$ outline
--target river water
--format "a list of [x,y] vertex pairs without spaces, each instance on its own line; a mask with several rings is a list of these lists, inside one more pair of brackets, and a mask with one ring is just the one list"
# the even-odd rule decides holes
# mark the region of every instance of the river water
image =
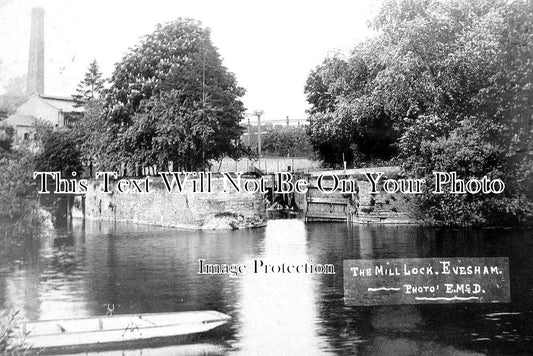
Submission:
[[[79,221],[45,234],[36,241],[19,241],[0,259],[0,308],[20,309],[22,317],[33,320],[105,315],[108,303],[114,305],[115,313],[170,312],[212,309],[233,316],[231,323],[201,336],[194,344],[104,353],[108,355],[180,355],[190,354],[303,355],[338,354],[361,355],[428,355],[533,354],[533,237],[532,230],[456,230],[398,226],[351,226],[344,224],[323,223],[305,224],[299,220],[270,220],[266,228],[231,231],[186,231],[137,225]],[[509,256],[512,304],[406,305],[402,306],[344,307],[342,261],[347,259],[437,257],[466,257]],[[198,258],[210,263],[249,264],[255,259],[293,264],[309,262],[335,264],[336,275],[278,274],[208,275],[198,274]]]

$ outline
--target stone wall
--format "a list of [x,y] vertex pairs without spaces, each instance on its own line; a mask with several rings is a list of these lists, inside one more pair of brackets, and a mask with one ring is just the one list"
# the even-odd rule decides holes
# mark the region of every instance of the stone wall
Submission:
[[379,193],[370,194],[371,188],[371,184],[366,180],[357,180],[358,192],[354,198],[354,214],[351,219],[355,223],[373,223],[396,224],[413,224],[418,223],[412,215],[412,203],[413,195],[399,193],[391,194],[384,192],[379,184]]
[[260,226],[264,223],[265,209],[263,196],[259,193],[252,193],[236,192],[232,189],[228,193],[223,192],[223,183],[222,178],[212,178],[212,186],[211,193],[192,193],[192,185],[187,184],[183,192],[175,192],[169,193],[164,186],[160,178],[152,177],[153,181],[150,185],[150,193],[117,193],[112,182],[110,193],[103,193],[103,180],[89,180],[88,190],[84,197],[76,197],[72,213],[73,217],[83,217],[87,219],[127,222],[163,226],[196,229],[230,229]]
[[[382,182],[389,178],[398,178],[401,174],[400,167],[392,166],[390,167],[379,167],[345,170],[347,171],[329,171],[341,179],[354,182],[355,186],[354,193],[350,194],[344,194],[339,191],[327,194],[321,192],[316,188],[317,178],[322,172],[302,175],[311,183],[308,194],[296,194],[295,200],[299,208],[313,221],[322,221],[346,219],[355,224],[375,223],[382,224],[419,224],[412,214],[414,195],[402,193],[389,194],[382,190]],[[371,193],[371,184],[363,173],[367,172],[383,172],[382,178],[378,184],[378,193]],[[329,188],[331,184],[326,181],[325,186]]]

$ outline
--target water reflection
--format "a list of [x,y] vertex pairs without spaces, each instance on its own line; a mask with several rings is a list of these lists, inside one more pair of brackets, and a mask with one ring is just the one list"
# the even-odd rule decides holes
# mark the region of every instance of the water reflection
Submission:
[[365,355],[393,355],[397,356],[420,355],[460,356],[475,355],[483,355],[483,353],[479,353],[462,350],[433,341],[429,341],[418,339],[416,331],[426,327],[424,320],[419,310],[416,306],[407,305],[387,306],[372,309],[371,322],[372,326],[377,334],[366,347],[363,353]]
[[[233,316],[231,324],[206,334],[192,347],[172,347],[127,351],[133,355],[186,354],[193,353],[286,354],[425,355],[528,354],[533,347],[533,275],[530,268],[533,245],[531,230],[459,230],[425,229],[413,227],[353,226],[342,224],[307,224],[294,220],[271,220],[265,229],[234,231],[188,231],[112,223],[78,222],[37,239],[21,241],[0,257],[0,309],[12,307],[31,320],[88,316],[105,314],[107,304],[115,304],[117,313],[163,312],[214,309]],[[342,260],[348,259],[434,257],[440,256],[509,257],[510,265],[512,304],[471,304],[371,307],[346,307],[343,303]],[[214,275],[199,275],[197,271],[199,258],[214,263],[249,263],[260,258],[266,263],[333,263],[338,273],[334,275],[276,274]]]
[[[235,345],[245,355],[256,354],[260,349],[262,354],[269,355],[315,354],[324,349],[325,341],[317,334],[318,312],[318,303],[315,293],[318,286],[312,276],[303,274],[289,274],[271,273],[263,274],[247,273],[241,279],[241,295],[239,309],[240,328],[236,338],[240,341]],[[307,251],[307,236],[305,226],[302,221],[275,220],[268,223],[262,243],[261,253],[254,257],[268,265],[295,264],[304,264],[310,261]]]
[[393,338],[378,336],[373,340],[372,344],[363,355],[384,355],[407,356],[415,355],[424,356],[432,356],[436,355],[443,356],[468,356],[485,355],[481,353],[459,350],[451,346],[442,345],[431,341],[418,341],[405,338]]
[[227,347],[215,344],[203,343],[194,343],[196,344],[166,346],[154,348],[149,348],[129,350],[113,350],[97,352],[69,354],[64,356],[166,356],[170,355],[175,356],[191,356],[224,355],[227,351]]

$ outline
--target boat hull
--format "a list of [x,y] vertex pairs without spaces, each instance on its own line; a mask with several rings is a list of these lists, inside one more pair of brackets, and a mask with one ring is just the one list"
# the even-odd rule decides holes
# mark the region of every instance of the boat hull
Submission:
[[24,348],[43,354],[53,354],[71,352],[78,350],[92,350],[111,349],[120,347],[129,348],[138,345],[152,345],[160,343],[180,343],[190,341],[200,334],[226,324],[231,318],[224,314],[213,311],[202,311],[200,312],[192,312],[157,314],[121,315],[109,317],[45,321],[26,323],[23,327],[25,337],[23,343]]

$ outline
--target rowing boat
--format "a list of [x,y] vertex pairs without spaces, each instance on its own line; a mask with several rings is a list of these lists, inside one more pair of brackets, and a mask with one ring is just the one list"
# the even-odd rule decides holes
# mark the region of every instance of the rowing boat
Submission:
[[118,315],[71,319],[47,320],[32,322],[26,322],[22,323],[23,343],[24,348],[35,351],[66,350],[78,349],[87,350],[109,348],[140,342],[144,344],[156,340],[161,340],[167,338],[176,338],[187,340],[191,337],[225,324],[231,320],[230,316],[214,311],[194,311],[188,312]]

